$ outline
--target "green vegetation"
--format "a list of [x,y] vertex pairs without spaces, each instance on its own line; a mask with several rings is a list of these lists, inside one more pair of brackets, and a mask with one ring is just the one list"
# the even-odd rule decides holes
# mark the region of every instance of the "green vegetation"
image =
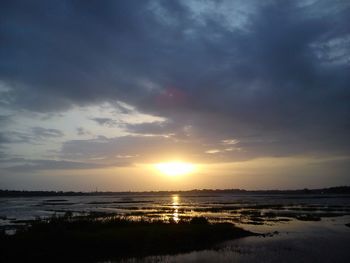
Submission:
[[62,217],[54,217],[48,220],[36,220],[29,226],[20,230],[14,235],[10,236],[3,233],[0,236],[3,251],[0,255],[0,262],[15,262],[34,261],[56,262],[77,261],[92,262],[134,256],[142,257],[148,255],[171,254],[209,248],[222,241],[251,235],[255,234],[236,227],[232,224],[226,223],[211,224],[203,217],[197,217],[187,221],[173,222],[166,223],[162,221],[149,221],[145,220],[133,221],[123,218],[95,215],[97,214],[81,217],[73,217],[70,213]]

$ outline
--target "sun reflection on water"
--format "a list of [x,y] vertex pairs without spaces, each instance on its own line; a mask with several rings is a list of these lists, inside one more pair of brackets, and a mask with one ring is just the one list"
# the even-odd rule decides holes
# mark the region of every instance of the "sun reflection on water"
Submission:
[[172,207],[173,209],[172,220],[176,222],[176,223],[179,222],[180,218],[179,220],[179,211],[178,213],[180,199],[178,195],[172,195]]

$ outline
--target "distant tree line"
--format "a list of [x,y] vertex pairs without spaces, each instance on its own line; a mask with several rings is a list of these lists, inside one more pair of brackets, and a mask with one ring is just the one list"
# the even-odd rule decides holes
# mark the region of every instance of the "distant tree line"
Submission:
[[169,194],[200,195],[227,194],[278,194],[304,194],[316,195],[329,194],[350,194],[350,186],[337,186],[339,187],[334,187],[318,189],[312,189],[286,190],[255,190],[233,189],[197,189],[186,191],[156,191],[134,192],[129,191],[127,192],[113,192],[109,191],[82,192],[67,191],[69,192],[61,191],[43,191],[9,190],[0,190],[0,197],[21,197],[44,196],[87,196],[110,195],[126,195],[130,194],[135,195],[135,194],[160,195]]

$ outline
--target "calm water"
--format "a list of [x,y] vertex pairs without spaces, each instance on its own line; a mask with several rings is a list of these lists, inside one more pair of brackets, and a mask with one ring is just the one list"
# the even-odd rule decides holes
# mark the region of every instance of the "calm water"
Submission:
[[261,233],[271,233],[263,237],[249,237],[231,241],[221,244],[211,250],[199,251],[179,255],[150,257],[141,259],[129,259],[124,262],[350,262],[350,228],[344,225],[350,222],[350,196],[256,195],[238,195],[226,194],[204,195],[172,195],[131,194],[127,195],[78,197],[42,197],[20,198],[0,198],[0,227],[11,233],[17,225],[26,224],[25,220],[30,220],[39,217],[49,217],[54,214],[61,215],[68,211],[76,215],[94,212],[110,213],[135,219],[146,218],[153,220],[177,221],[199,215],[207,217],[211,222],[228,221],[247,229]]

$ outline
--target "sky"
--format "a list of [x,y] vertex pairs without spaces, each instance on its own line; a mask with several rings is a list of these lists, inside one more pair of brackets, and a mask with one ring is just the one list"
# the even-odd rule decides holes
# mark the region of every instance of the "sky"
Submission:
[[[67,0],[33,1],[5,0],[0,2],[0,189],[34,190],[121,191],[210,189],[242,188],[247,189],[281,189],[316,188],[350,184],[350,0],[298,0],[284,1],[236,0],[198,1],[192,0],[164,1],[160,0],[90,1]],[[174,160],[192,163],[197,168],[190,174],[172,177],[159,173],[154,164]]]

